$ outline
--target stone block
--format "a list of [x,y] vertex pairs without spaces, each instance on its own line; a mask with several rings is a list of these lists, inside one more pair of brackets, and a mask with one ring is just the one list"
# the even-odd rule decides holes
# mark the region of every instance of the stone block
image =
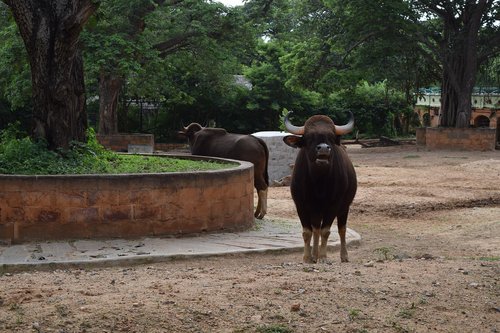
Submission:
[[128,220],[132,219],[133,212],[132,205],[125,205],[103,206],[105,205],[99,207],[101,220],[105,223],[111,221],[115,221]]
[[87,207],[83,208],[67,208],[65,212],[66,216],[66,222],[71,223],[79,223],[100,222],[99,213],[97,207]]
[[142,144],[128,144],[128,151],[129,153],[140,154],[152,154],[154,150],[153,146],[152,145]]
[[59,194],[56,198],[56,204],[60,207],[86,207],[86,203],[87,201],[85,192],[62,192],[64,193],[59,193]]
[[160,219],[161,217],[161,206],[155,205],[147,205],[141,204],[143,205],[133,205],[133,220],[150,219]]
[[55,208],[51,208],[50,206],[42,207],[32,207],[28,206],[24,208],[25,215],[24,213],[25,222],[30,223],[39,223],[56,222],[60,222],[61,220],[62,213],[59,209]]

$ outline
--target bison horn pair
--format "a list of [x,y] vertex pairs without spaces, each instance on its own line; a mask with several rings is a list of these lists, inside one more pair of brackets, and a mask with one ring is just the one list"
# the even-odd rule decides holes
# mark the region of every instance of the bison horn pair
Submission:
[[[334,125],[336,135],[344,135],[349,133],[353,130],[354,126],[354,117],[351,111],[350,114],[350,118],[349,122],[345,125],[340,126],[336,125]],[[287,131],[293,134],[298,135],[303,135],[304,133],[304,126],[298,127],[299,126],[294,126],[289,120],[288,116],[293,112],[291,111],[285,116],[284,121],[284,123]]]
[[203,128],[200,124],[196,123],[191,123],[186,127],[181,123],[182,130],[181,131],[185,133],[187,133],[188,132],[190,128],[195,128],[195,126],[199,130],[203,129],[204,127]]

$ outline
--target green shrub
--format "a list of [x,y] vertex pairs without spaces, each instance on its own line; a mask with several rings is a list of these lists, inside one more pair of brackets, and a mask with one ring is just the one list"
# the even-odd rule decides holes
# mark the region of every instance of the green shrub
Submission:
[[227,164],[205,161],[196,161],[173,158],[136,155],[123,155],[107,150],[98,142],[94,130],[90,129],[87,133],[87,143],[72,142],[69,149],[59,149],[53,152],[47,148],[46,141],[35,141],[25,134],[18,130],[18,126],[15,124],[0,132],[0,174],[46,175],[53,174],[88,174],[131,173],[146,173],[192,171],[227,168]]

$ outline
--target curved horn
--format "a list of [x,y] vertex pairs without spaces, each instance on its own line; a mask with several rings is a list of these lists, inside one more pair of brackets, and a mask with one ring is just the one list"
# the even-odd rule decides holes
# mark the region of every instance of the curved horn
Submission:
[[288,116],[294,112],[291,111],[287,113],[287,114],[284,118],[284,124],[287,131],[293,134],[298,135],[303,135],[304,133],[304,126],[299,127],[295,126],[289,121]]
[[334,125],[335,127],[335,134],[338,135],[344,135],[349,133],[353,130],[354,126],[354,117],[351,111],[350,114],[350,118],[349,122],[345,125],[340,126]]
[[184,125],[181,119],[180,123],[181,129],[182,132],[186,132],[187,130],[187,129]]

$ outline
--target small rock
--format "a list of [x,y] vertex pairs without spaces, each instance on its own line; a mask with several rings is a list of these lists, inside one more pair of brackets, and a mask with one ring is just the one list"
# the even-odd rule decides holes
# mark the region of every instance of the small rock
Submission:
[[361,272],[357,270],[354,272],[354,275],[361,276]]
[[468,286],[473,288],[477,288],[479,287],[479,283],[474,282],[470,282]]
[[255,315],[251,317],[251,321],[254,322],[258,323],[262,321],[262,316],[260,315]]
[[291,306],[291,310],[292,312],[296,312],[300,311],[301,306],[300,303],[296,303]]
[[369,262],[363,264],[365,268],[366,267],[374,267],[374,263],[373,261],[369,261]]
[[435,257],[431,254],[425,253],[427,254],[423,254],[420,258],[420,259],[424,259],[429,260],[435,259]]
[[32,328],[38,332],[41,332],[41,328],[39,323],[37,322],[33,322],[32,324]]
[[405,253],[399,253],[401,254],[396,254],[394,255],[394,259],[399,260],[403,260],[412,258],[411,257],[411,256]]

